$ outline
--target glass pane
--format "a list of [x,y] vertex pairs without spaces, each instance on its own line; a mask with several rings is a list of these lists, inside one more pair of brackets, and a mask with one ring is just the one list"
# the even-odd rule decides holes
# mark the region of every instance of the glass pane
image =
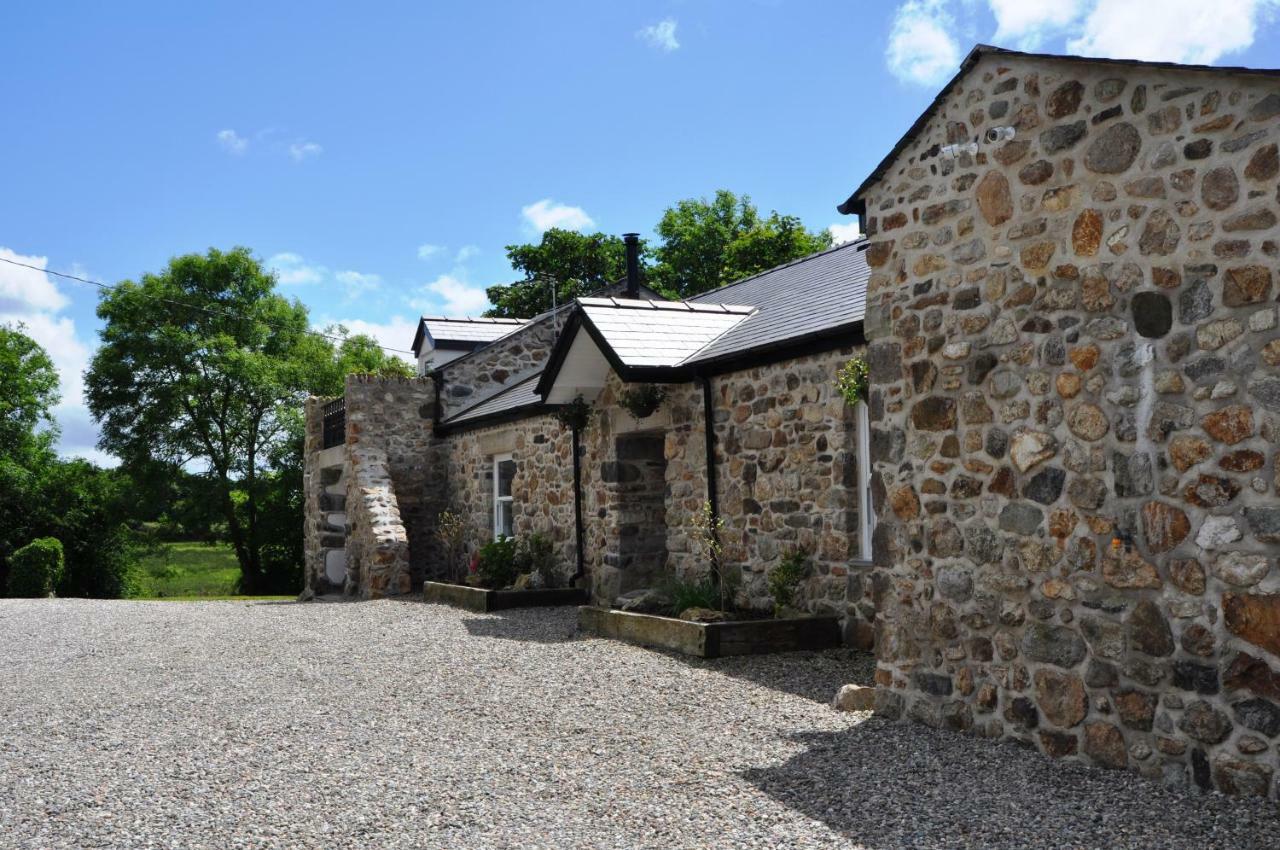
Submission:
[[498,513],[497,520],[496,536],[513,537],[513,505],[511,501],[498,501],[497,509]]
[[511,487],[516,469],[516,464],[512,459],[503,460],[498,463],[498,497],[507,497],[512,495]]

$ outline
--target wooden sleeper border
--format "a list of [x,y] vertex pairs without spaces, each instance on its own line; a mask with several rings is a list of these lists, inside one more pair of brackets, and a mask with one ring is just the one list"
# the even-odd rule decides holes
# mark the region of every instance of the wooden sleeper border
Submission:
[[479,613],[485,613],[516,608],[570,605],[581,605],[588,601],[588,591],[582,588],[535,589],[523,590],[492,590],[442,582],[426,581],[423,588],[424,601],[428,603],[444,604]]
[[621,611],[584,605],[579,610],[579,629],[588,634],[616,639],[643,646],[658,647],[697,657],[706,658],[832,648],[842,645],[839,617],[831,616],[713,622],[707,623],[686,621],[670,617]]

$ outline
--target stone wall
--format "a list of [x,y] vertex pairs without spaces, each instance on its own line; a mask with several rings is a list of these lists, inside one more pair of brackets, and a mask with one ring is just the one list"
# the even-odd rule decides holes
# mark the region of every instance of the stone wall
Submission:
[[[718,501],[725,526],[722,535],[725,564],[742,571],[739,604],[766,610],[772,607],[765,577],[787,551],[800,546],[813,554],[815,573],[801,591],[799,604],[810,611],[849,615],[845,633],[851,642],[868,647],[874,613],[864,582],[866,570],[859,566],[856,432],[853,414],[835,388],[835,374],[858,350],[848,347],[712,378]],[[707,498],[703,392],[701,383],[668,385],[667,399],[653,416],[638,422],[617,405],[623,383],[612,375],[595,404],[597,413],[584,439],[584,510],[589,531],[587,553],[595,598],[604,604],[636,583],[604,555],[614,550],[618,524],[628,524],[616,509],[618,445],[628,433],[649,431],[662,435],[665,442],[667,572],[686,577],[705,575],[708,565],[690,529]]]
[[[466,545],[468,556],[492,538],[493,518],[492,456],[510,452],[517,467],[512,484],[514,533],[517,538],[537,532],[548,536],[557,544],[566,578],[576,571],[571,434],[551,416],[541,415],[507,424],[461,432],[442,439],[440,451],[445,460],[445,483],[433,482],[430,486],[447,492],[447,508],[465,518],[469,531]],[[433,565],[432,574],[443,576],[448,572]]]
[[[385,455],[385,464],[411,555],[411,584],[417,589],[426,576],[429,562],[438,558],[433,521],[442,508],[442,493],[437,484],[444,477],[443,465],[433,432],[435,393],[434,381],[424,378],[384,378],[353,374],[346,379],[346,442],[351,465],[349,481],[359,472],[360,449],[377,449]],[[348,513],[354,511],[348,496]]]
[[529,323],[497,341],[446,365],[441,372],[442,386],[440,397],[442,420],[520,381],[542,368],[549,356],[558,331],[564,320],[564,311],[555,316]]
[[[918,135],[865,195],[871,278],[867,323],[872,367],[873,458],[879,519],[874,548],[881,713],[1029,742],[1046,753],[1225,792],[1279,795],[1275,779],[1280,721],[1280,508],[1276,442],[1280,434],[1280,345],[1275,302],[1279,90],[1270,78],[987,55],[947,95]],[[968,140],[995,124],[1015,127],[1015,139],[948,159],[938,147]]]
[[370,445],[352,446],[349,453],[351,472],[347,479],[348,534],[346,543],[347,569],[346,593],[368,599],[411,593],[414,587],[410,554],[410,543],[402,517],[388,457],[381,448]]

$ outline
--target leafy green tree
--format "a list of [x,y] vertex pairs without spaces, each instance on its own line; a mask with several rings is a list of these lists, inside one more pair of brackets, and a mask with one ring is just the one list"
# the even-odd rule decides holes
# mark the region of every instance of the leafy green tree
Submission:
[[831,246],[831,237],[827,232],[808,232],[797,218],[774,213],[763,219],[747,195],[739,196],[727,190],[718,190],[713,199],[699,198],[681,200],[666,210],[655,229],[662,241],[653,253],[657,263],[650,269],[650,276],[659,288],[675,297],[690,297]]
[[587,234],[553,228],[544,233],[538,244],[506,245],[507,256],[514,269],[523,274],[525,279],[511,284],[490,287],[485,291],[494,307],[487,312],[487,316],[513,318],[530,318],[552,308],[554,289],[556,305],[615,283],[625,277],[625,245],[620,237],[601,233]]
[[36,539],[13,553],[8,581],[8,592],[11,597],[40,598],[49,596],[58,586],[64,567],[64,555],[62,545],[58,539],[50,537]]
[[[86,375],[88,405],[102,427],[100,447],[121,457],[125,465],[158,462],[174,467],[199,467],[210,479],[242,572],[241,587],[246,594],[275,590],[263,568],[259,506],[265,462],[278,443],[289,438],[291,417],[333,357],[329,341],[309,332],[306,308],[274,293],[275,280],[245,248],[175,257],[164,271],[104,291],[97,311],[104,324],[101,344]],[[238,511],[234,491],[243,491],[243,509]]]
[[0,325],[0,459],[16,460],[15,453],[19,448],[31,449],[41,433],[46,444],[56,436],[56,424],[51,412],[59,399],[59,378],[51,360],[42,347],[23,332],[23,326]]
[[50,445],[57,432],[50,412],[58,397],[58,375],[45,351],[18,328],[0,327],[0,496],[0,587],[9,573],[15,553],[37,538],[56,537],[65,553],[65,567],[55,577],[57,592],[64,596],[120,597],[130,592],[130,574],[137,557],[131,536],[125,525],[127,505],[120,497],[122,474],[98,468],[85,460],[59,460]]

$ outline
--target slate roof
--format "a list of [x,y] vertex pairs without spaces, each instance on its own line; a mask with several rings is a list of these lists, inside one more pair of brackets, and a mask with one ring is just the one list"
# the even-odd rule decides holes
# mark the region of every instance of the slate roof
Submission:
[[682,363],[749,317],[754,308],[746,306],[657,301],[647,299],[605,298],[579,298],[578,303],[582,312],[604,339],[624,366],[645,367],[675,366]]
[[518,410],[525,407],[538,406],[542,405],[542,400],[536,389],[541,372],[539,372],[465,409],[442,421],[440,425],[447,426],[469,422]]
[[962,61],[957,72],[935,97],[902,137],[870,174],[837,209],[842,214],[865,214],[860,196],[884,174],[901,153],[924,127],[936,108],[945,100],[952,90],[980,59],[987,55],[996,55],[1050,61],[1058,61],[1196,72],[1207,72],[1261,76],[1280,76],[1279,69],[1261,69],[1233,66],[1220,66],[1196,65],[1140,60],[1103,58],[1023,52],[977,43]]
[[493,341],[511,332],[526,323],[525,319],[476,317],[447,317],[425,316],[420,319],[412,348],[417,355],[425,338],[429,335],[435,347],[470,348]]
[[866,240],[843,244],[691,298],[688,303],[699,306],[712,302],[728,301],[750,305],[755,309],[751,316],[729,329],[686,362],[690,364],[703,364],[758,349],[793,343],[839,327],[861,322],[865,317],[866,292],[870,271],[865,255]]

